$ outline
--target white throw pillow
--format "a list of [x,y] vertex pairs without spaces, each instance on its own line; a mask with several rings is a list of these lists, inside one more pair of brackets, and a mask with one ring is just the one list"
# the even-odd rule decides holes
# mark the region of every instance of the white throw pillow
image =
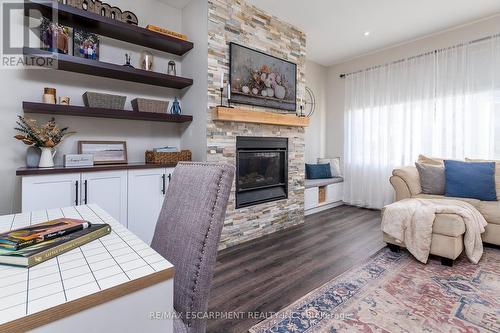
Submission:
[[325,158],[318,158],[317,161],[318,164],[325,164],[329,163],[330,165],[332,177],[342,177],[341,171],[340,168],[340,157],[336,157],[338,158],[331,158],[333,159]]

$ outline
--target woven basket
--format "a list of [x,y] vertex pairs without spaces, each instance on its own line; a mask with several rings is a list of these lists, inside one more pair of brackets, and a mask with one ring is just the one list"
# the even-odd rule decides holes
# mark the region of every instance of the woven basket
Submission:
[[181,161],[192,161],[192,154],[190,150],[183,150],[180,152],[162,152],[146,151],[145,155],[145,159],[147,164],[174,164]]
[[169,102],[167,101],[155,100],[151,99],[138,98],[131,100],[132,107],[134,111],[147,112],[162,113],[166,113],[168,112],[168,108]]
[[83,98],[85,106],[95,108],[116,109],[123,110],[125,106],[126,96],[107,94],[92,92],[86,92],[83,94]]

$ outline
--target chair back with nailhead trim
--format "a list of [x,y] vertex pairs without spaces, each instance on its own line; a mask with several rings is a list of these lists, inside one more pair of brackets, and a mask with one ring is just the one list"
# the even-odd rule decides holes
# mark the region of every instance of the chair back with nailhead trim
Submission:
[[174,170],[157,224],[151,246],[174,265],[175,270],[174,283],[174,308],[181,317],[189,333],[204,333],[206,329],[206,319],[192,319],[192,313],[206,313],[208,306],[208,298],[216,260],[218,246],[225,217],[228,200],[230,194],[235,172],[233,166],[227,164],[213,163],[191,163],[181,162]]

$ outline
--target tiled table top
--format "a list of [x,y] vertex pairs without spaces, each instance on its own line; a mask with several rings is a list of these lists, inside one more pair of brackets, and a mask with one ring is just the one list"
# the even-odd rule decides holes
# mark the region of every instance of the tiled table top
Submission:
[[129,293],[131,284],[135,284],[137,289],[143,288],[154,283],[172,278],[174,266],[95,204],[4,216],[0,216],[0,232],[63,217],[84,219],[94,224],[107,223],[111,225],[113,231],[108,235],[29,269],[0,265],[0,332],[4,325],[14,322],[22,322],[32,315],[58,307],[71,306],[87,297],[101,293],[104,298],[109,296],[111,292],[115,295],[121,286],[126,286]]

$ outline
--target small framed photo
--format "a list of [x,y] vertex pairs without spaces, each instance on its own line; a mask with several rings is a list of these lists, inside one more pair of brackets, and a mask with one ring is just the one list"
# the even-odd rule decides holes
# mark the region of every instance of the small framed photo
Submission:
[[93,155],[94,160],[94,164],[98,165],[109,164],[123,164],[127,163],[127,146],[125,141],[78,141],[78,154],[88,154]]
[[75,28],[73,34],[74,34],[73,41],[74,46],[73,55],[77,57],[94,60],[99,60],[99,49],[100,39],[99,35],[92,33],[87,32],[83,30]]

